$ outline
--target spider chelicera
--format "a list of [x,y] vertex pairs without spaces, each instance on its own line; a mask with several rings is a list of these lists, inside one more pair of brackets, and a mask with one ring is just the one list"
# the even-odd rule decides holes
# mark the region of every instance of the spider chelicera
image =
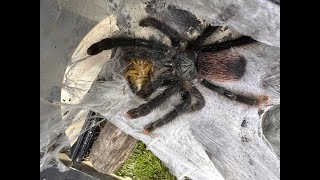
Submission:
[[[118,47],[143,48],[151,51],[156,50],[163,56],[167,57],[165,64],[169,64],[170,67],[153,81],[135,94],[145,99],[152,95],[155,91],[161,87],[166,86],[165,90],[158,95],[137,107],[128,111],[127,116],[133,119],[148,115],[153,110],[163,103],[175,93],[180,92],[183,101],[161,118],[149,124],[144,127],[144,133],[147,134],[159,127],[173,120],[178,116],[184,113],[192,112],[201,110],[205,105],[205,99],[193,83],[194,81],[198,81],[204,86],[213,91],[230,99],[252,106],[258,106],[266,103],[270,100],[268,96],[251,96],[243,95],[229,91],[225,88],[212,83],[208,80],[224,82],[238,80],[245,74],[246,61],[244,57],[237,53],[231,52],[229,48],[247,45],[257,42],[249,36],[242,36],[236,39],[226,41],[222,42],[203,45],[203,42],[211,35],[222,27],[208,25],[202,33],[195,40],[187,41],[181,37],[177,31],[167,25],[152,17],[148,17],[139,21],[139,25],[145,27],[151,27],[157,29],[169,37],[171,41],[172,48],[158,41],[139,38],[121,37],[113,37],[104,39],[90,46],[86,52],[90,55],[95,55],[103,51]],[[151,60],[156,62],[156,58]]]

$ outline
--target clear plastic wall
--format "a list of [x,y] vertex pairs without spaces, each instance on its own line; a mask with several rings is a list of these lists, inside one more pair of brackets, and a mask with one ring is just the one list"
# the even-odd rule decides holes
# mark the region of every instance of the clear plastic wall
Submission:
[[[40,51],[41,74],[40,105],[40,171],[53,165],[52,159],[62,171],[67,169],[59,161],[57,155],[62,148],[71,144],[83,132],[69,127],[73,124],[82,123],[89,109],[97,112],[125,132],[147,144],[148,148],[164,162],[178,179],[188,176],[193,179],[280,179],[280,138],[279,134],[280,130],[280,7],[278,1],[256,0],[231,0],[225,1],[211,0],[189,1],[153,1],[95,0],[91,1],[79,0],[65,0],[55,1],[41,0],[40,5]],[[194,113],[181,115],[172,122],[160,128],[148,135],[143,134],[143,127],[150,122],[156,120],[177,104],[179,96],[174,96],[147,116],[132,120],[127,119],[123,113],[143,103],[131,90],[127,82],[123,76],[124,66],[121,60],[121,51],[105,51],[96,56],[86,56],[86,49],[93,43],[110,36],[121,36],[149,38],[157,39],[169,45],[169,39],[158,31],[151,28],[143,28],[138,26],[139,20],[150,15],[157,17],[175,29],[184,37],[192,39],[204,30],[205,24],[228,26],[230,30],[225,32],[217,39],[211,38],[207,42],[218,40],[228,35],[233,37],[239,34],[248,35],[261,43],[243,48],[234,48],[234,52],[241,53],[247,60],[247,70],[245,75],[240,81],[221,85],[234,91],[258,94],[267,94],[271,99],[270,105],[264,109],[263,114],[258,108],[245,106],[229,100],[214,93],[195,82],[195,84],[205,98],[206,104],[202,110]],[[190,13],[199,19],[198,23],[185,24],[184,13]],[[62,138],[56,138],[59,133],[68,134]],[[106,79],[107,81],[95,81],[97,77]],[[55,147],[51,146],[55,142]]]

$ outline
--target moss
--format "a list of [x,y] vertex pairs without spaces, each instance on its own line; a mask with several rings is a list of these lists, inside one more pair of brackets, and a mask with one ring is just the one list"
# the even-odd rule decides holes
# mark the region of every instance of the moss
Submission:
[[140,141],[136,144],[135,148],[132,153],[129,157],[124,163],[115,173],[117,175],[123,177],[129,177],[133,179],[134,180],[175,180],[176,178],[170,173],[168,169],[151,151],[146,149],[146,145],[142,142]]

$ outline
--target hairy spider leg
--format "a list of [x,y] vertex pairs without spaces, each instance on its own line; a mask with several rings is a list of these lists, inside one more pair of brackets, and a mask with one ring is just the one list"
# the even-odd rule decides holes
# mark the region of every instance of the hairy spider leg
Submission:
[[165,52],[169,50],[169,47],[160,42],[152,40],[147,40],[140,38],[119,37],[118,37],[114,37],[116,38],[106,38],[90,46],[87,50],[87,54],[90,55],[94,55],[98,54],[104,50],[109,50],[116,47],[144,47],[150,49],[154,49],[158,50],[165,51]]
[[148,98],[154,91],[163,86],[171,85],[176,82],[173,81],[172,78],[168,78],[164,76],[161,76],[152,82],[148,82],[143,89],[142,89],[136,93],[136,95],[144,99]]
[[192,97],[195,97],[196,98],[196,102],[191,105],[190,106],[187,111],[188,112],[192,112],[201,110],[205,105],[205,100],[204,98],[198,89],[194,86],[193,86],[189,92],[191,93]]
[[137,59],[141,59],[139,58],[151,60],[152,62],[157,61],[164,61],[164,62],[168,61],[166,58],[166,54],[163,52],[159,50],[150,49],[134,48],[127,48],[124,53],[124,58],[129,60],[130,59],[136,58]]
[[215,92],[228,98],[228,99],[237,101],[251,106],[255,106],[264,104],[268,103],[269,99],[269,97],[264,95],[256,97],[253,97],[247,96],[232,92],[224,88],[214,84],[204,79],[201,82],[202,85]]
[[257,42],[257,41],[248,36],[242,36],[242,37],[232,40],[230,40],[218,43],[214,43],[201,46],[197,47],[196,50],[198,50],[202,52],[216,52],[228,49],[239,46],[246,45]]
[[149,18],[142,19],[139,23],[140,26],[145,27],[152,27],[159,30],[160,31],[166,35],[171,39],[172,46],[177,47],[182,39],[177,31],[172,28],[164,23],[163,23],[156,19],[151,17],[147,17]]
[[219,29],[222,27],[220,26],[213,26],[209,25],[203,32],[200,36],[199,36],[193,41],[188,43],[187,49],[194,50],[198,48],[205,40]]
[[162,93],[155,97],[150,100],[146,103],[141,104],[139,107],[132,109],[127,112],[127,115],[132,119],[139,118],[139,117],[148,115],[151,111],[163,103],[170,97],[181,89],[181,86],[177,84],[173,84],[173,85],[168,86]]
[[191,95],[187,90],[183,90],[181,94],[182,98],[182,102],[176,106],[173,110],[166,114],[161,118],[157,120],[154,122],[150,123],[144,127],[144,134],[148,134],[152,131],[156,129],[158,127],[160,127],[170,122],[183,113],[187,110],[191,103]]

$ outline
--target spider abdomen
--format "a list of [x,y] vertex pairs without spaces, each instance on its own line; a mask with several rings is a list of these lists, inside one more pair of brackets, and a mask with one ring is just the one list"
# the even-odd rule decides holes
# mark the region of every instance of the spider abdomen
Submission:
[[235,81],[239,80],[244,74],[245,73],[246,65],[246,61],[244,57],[236,53],[234,53],[229,50],[219,51],[221,52],[212,53],[210,52],[198,53],[197,60],[197,67],[198,73],[200,77],[204,77],[218,82]]

